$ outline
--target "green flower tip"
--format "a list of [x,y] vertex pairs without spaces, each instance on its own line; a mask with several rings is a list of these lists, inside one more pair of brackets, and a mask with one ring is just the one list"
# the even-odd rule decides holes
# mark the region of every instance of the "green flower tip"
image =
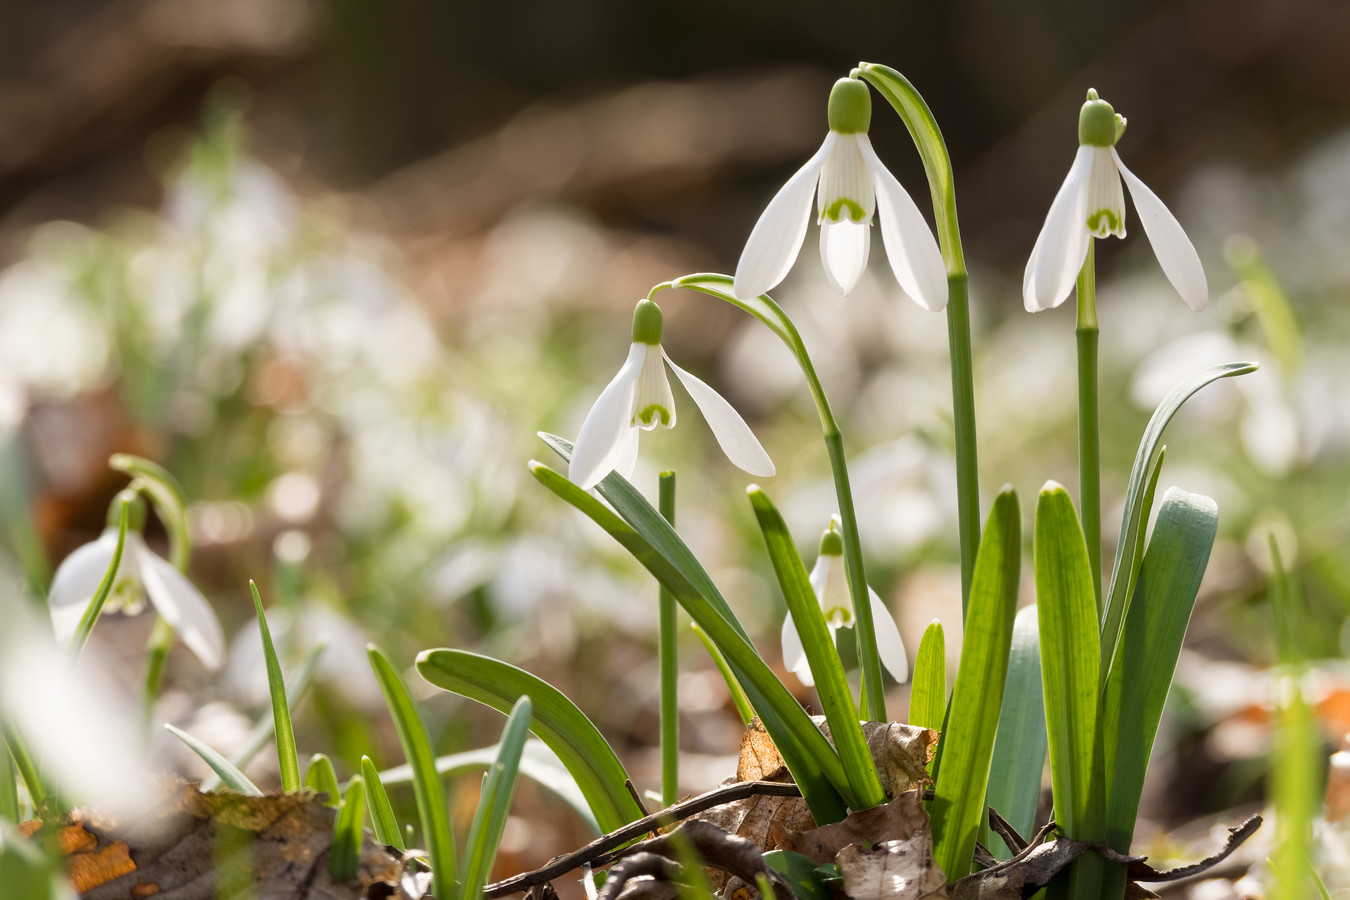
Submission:
[[119,528],[121,510],[123,501],[127,503],[128,523],[128,533],[138,533],[143,532],[147,514],[147,506],[144,500],[136,490],[124,489],[118,493],[109,507],[107,517],[107,525],[111,528]]
[[833,526],[822,534],[819,547],[819,555],[826,556],[843,556],[843,546],[841,534]]
[[871,117],[871,102],[870,91],[866,84],[858,80],[846,77],[838,80],[832,88],[828,103],[828,122],[830,130],[842,134],[865,133],[869,130]]
[[1100,99],[1095,89],[1089,89],[1087,99],[1080,110],[1079,137],[1080,145],[1106,147],[1114,146],[1124,130],[1124,118],[1117,115],[1110,104]]
[[658,304],[646,299],[638,301],[634,311],[632,329],[632,339],[634,343],[642,343],[650,345],[659,345],[661,341],[663,317]]

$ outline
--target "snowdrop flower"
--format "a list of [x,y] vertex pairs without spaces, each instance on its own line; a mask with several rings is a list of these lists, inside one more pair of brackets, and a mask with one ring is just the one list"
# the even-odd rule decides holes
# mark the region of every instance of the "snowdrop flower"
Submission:
[[674,400],[664,366],[669,364],[708,422],[721,448],[733,463],[754,476],[771,476],[775,470],[769,457],[742,418],[729,403],[704,382],[675,365],[661,348],[662,314],[655,302],[640,300],[634,312],[631,350],[619,372],[602,392],[585,419],[575,443],[569,469],[569,478],[584,490],[593,487],[612,470],[628,478],[636,463],[639,429],[670,428],[676,424]]
[[[840,628],[852,628],[854,624],[854,610],[848,587],[839,522],[837,515],[822,536],[817,561],[810,575],[810,582],[821,605],[832,639]],[[893,617],[878,595],[869,587],[868,591],[879,656],[883,665],[899,683],[908,681],[908,662],[906,650]],[[781,636],[784,665],[806,685],[811,686],[814,682],[801,640],[790,613],[785,620]]]
[[1125,119],[1090,89],[1080,114],[1079,131],[1080,145],[1070,171],[1054,200],[1028,262],[1023,285],[1025,309],[1034,312],[1057,306],[1067,298],[1085,261],[1091,237],[1125,236],[1125,209],[1121,178],[1129,189],[1146,234],[1165,273],[1184,301],[1198,312],[1208,300],[1207,282],[1198,255],[1182,228],[1160,199],[1124,166],[1114,146],[1125,130]]
[[[137,501],[130,506],[131,520],[128,527],[123,556],[112,591],[103,612],[121,610],[129,614],[141,612],[146,598],[209,670],[218,670],[224,662],[225,643],[221,626],[210,604],[182,573],[150,550],[143,539],[144,505]],[[118,538],[118,527],[111,523],[98,539],[77,549],[61,563],[55,574],[47,599],[57,640],[68,643],[112,562]]]
[[845,295],[853,289],[866,269],[870,244],[870,223],[879,208],[882,237],[890,265],[902,289],[924,309],[941,310],[949,298],[944,264],[936,240],[913,200],[878,158],[867,135],[871,117],[871,97],[867,86],[859,80],[844,78],[835,83],[828,102],[829,133],[819,150],[775,195],[753,229],[740,258],[734,278],[734,294],[747,300],[775,288],[786,276],[798,254],[808,223],[813,192],[818,198],[821,254],[827,278]]

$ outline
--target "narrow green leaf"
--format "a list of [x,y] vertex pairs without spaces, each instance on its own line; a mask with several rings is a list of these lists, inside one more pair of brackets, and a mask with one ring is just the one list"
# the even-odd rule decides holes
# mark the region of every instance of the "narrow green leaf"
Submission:
[[416,666],[419,673],[430,684],[508,713],[521,697],[529,696],[533,704],[530,729],[554,751],[575,779],[591,807],[602,829],[607,832],[643,816],[643,811],[628,792],[628,775],[612,749],[589,719],[560,691],[528,672],[495,659],[459,650],[437,649],[424,651],[418,656]]
[[435,900],[457,900],[457,868],[446,802],[425,727],[402,679],[379,648],[372,644],[367,646],[367,653],[394,722],[407,760],[411,768],[414,791],[425,842],[434,874],[433,893]]
[[[327,647],[326,641],[322,641],[313,646],[303,661],[297,674],[286,680],[286,691],[288,710],[296,709],[313,680],[320,658]],[[230,759],[233,765],[242,769],[250,762],[275,733],[275,719],[270,711],[260,716],[241,747]],[[201,791],[214,790],[219,784],[219,779],[214,775],[202,782]]]
[[163,726],[177,737],[210,766],[219,776],[224,784],[230,789],[238,793],[250,796],[262,796],[262,792],[246,776],[215,750],[188,733],[167,723]]
[[361,774],[363,787],[366,795],[366,805],[370,812],[373,830],[378,841],[387,846],[392,846],[401,853],[406,850],[398,824],[382,781],[371,759],[364,755],[361,760]]
[[[530,468],[536,480],[595,520],[666,586],[722,652],[803,793],[817,823],[838,822],[847,813],[842,794],[848,790],[847,778],[836,752],[788,690],[781,684],[760,656],[709,577],[676,533],[630,484],[613,472],[599,486],[600,493],[622,515],[623,519],[561,475],[534,461]],[[559,438],[544,435],[545,441],[566,459],[571,445]]]
[[724,657],[704,631],[695,623],[691,623],[691,627],[702,643],[726,683],[734,706],[744,725],[748,726],[754,718],[754,711],[742,688],[729,667]]
[[[590,827],[595,835],[602,833],[587,800],[572,775],[549,747],[537,738],[531,738],[526,742],[520,765],[521,774],[531,779],[554,794],[570,806]],[[498,752],[498,745],[485,747],[440,757],[435,762],[437,773],[444,779],[454,778],[477,771],[484,771],[494,763]],[[406,783],[412,779],[411,767],[403,765],[385,771],[379,775],[385,785]]]
[[[1218,509],[1210,498],[1172,488],[1164,496],[1157,521],[1138,574],[1135,591],[1109,673],[1102,702],[1104,768],[1107,795],[1106,838],[1114,849],[1127,853],[1132,840],[1138,806],[1152,747],[1183,643],[1184,636],[1216,534]],[[1125,878],[1123,867],[1109,866],[1107,878],[1123,891]]]
[[104,576],[84,612],[68,645],[68,658],[73,661],[78,658],[90,635],[115,584],[124,553],[127,533],[130,501],[136,496],[127,490],[120,493],[120,506],[118,520],[118,535],[111,562]]
[[50,794],[40,777],[37,767],[9,718],[0,709],[0,738],[28,794],[30,803],[35,808],[44,803]]
[[342,800],[334,827],[333,841],[329,863],[329,873],[336,881],[345,882],[353,880],[357,873],[363,836],[362,824],[364,819],[365,797],[362,778],[358,775],[353,777]]
[[272,642],[259,592],[255,583],[250,579],[250,586],[255,606],[263,648],[273,712],[274,728],[282,787],[287,792],[299,790],[302,784],[298,757],[285,686],[279,662]]
[[[1028,606],[1018,611],[1014,622],[1012,646],[989,779],[987,804],[998,811],[1021,835],[1028,837],[1034,833],[1036,812],[1047,751],[1047,739],[1040,659],[1040,647],[1036,606]],[[997,835],[990,834],[991,849],[999,859],[1011,859],[1012,852]]]
[[[1141,521],[1146,524],[1149,513],[1144,501],[1149,498],[1147,487],[1154,476],[1154,457],[1164,429],[1186,400],[1202,388],[1221,378],[1243,375],[1256,370],[1257,364],[1236,362],[1208,368],[1182,381],[1159,404],[1144,431],[1132,468],[1127,487],[1119,542],[1116,553],[1101,628],[1102,659],[1112,660],[1138,570],[1137,545],[1142,538]],[[1099,685],[1104,686],[1105,669],[1099,672]]]
[[984,811],[986,788],[1004,690],[1018,594],[1021,557],[1020,507],[1016,493],[1008,486],[996,498],[981,540],[972,577],[968,611],[963,634],[962,653],[943,740],[943,763],[937,779],[932,813],[936,861],[951,881],[969,874]]
[[885,793],[861,728],[857,709],[822,609],[810,582],[810,577],[783,519],[767,495],[755,485],[747,490],[776,575],[803,646],[834,741],[847,776],[850,793],[844,797],[852,809],[867,809],[885,802]]
[[465,856],[466,861],[461,888],[463,897],[478,897],[490,874],[504,830],[511,798],[518,778],[523,747],[528,736],[533,713],[531,699],[524,695],[514,704],[500,740],[498,757],[484,779],[479,802],[467,840]]
[[143,490],[150,498],[170,538],[170,563],[181,572],[186,572],[190,561],[191,544],[189,527],[187,521],[187,502],[185,493],[177,479],[165,468],[145,458],[128,454],[114,454],[108,462],[111,469],[133,476],[134,481],[132,487]]
[[1108,793],[1107,836],[1113,848],[1127,853],[1132,839],[1137,809],[1151,750],[1178,660],[1186,630],[1217,531],[1218,509],[1210,498],[1172,488],[1167,491],[1137,579],[1135,591],[1108,678],[1103,703],[1105,766]]
[[1070,837],[1079,840],[1097,840],[1101,812],[1091,804],[1095,732],[1099,707],[1098,686],[1099,650],[1095,600],[1085,543],[1072,499],[1061,486],[1050,481],[1041,491],[1036,512],[1034,554],[1043,684],[1056,819]]
[[[678,623],[678,606],[676,600],[665,585],[658,587],[659,618],[658,629],[658,657],[660,673],[660,747],[662,764],[661,801],[666,808],[679,801],[679,713],[678,692],[679,668],[677,631]],[[676,497],[676,479],[674,471],[665,471],[659,475],[659,510],[663,518],[673,526],[675,521]]]
[[7,747],[4,743],[0,741],[0,822],[7,822],[16,825],[20,820],[19,803],[17,785],[18,774],[12,758]]
[[926,628],[917,651],[914,671],[911,683],[909,723],[919,727],[939,730],[943,727],[947,704],[945,639],[943,627],[940,621],[934,618]]
[[305,772],[303,782],[305,787],[326,797],[325,805],[335,809],[339,808],[342,802],[342,794],[331,759],[326,754],[316,753],[311,758]]

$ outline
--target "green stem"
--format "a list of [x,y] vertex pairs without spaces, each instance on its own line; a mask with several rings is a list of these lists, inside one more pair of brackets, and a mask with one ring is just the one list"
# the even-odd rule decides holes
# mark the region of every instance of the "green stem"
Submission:
[[42,806],[48,795],[45,787],[39,775],[37,766],[12,724],[7,717],[0,717],[0,739],[3,739],[3,747],[12,760],[14,768],[23,782],[28,793],[30,802],[35,811]]
[[1089,237],[1088,253],[1077,280],[1077,347],[1079,426],[1080,510],[1099,618],[1102,614],[1100,456],[1098,372],[1099,330],[1095,302],[1095,241]]
[[68,658],[72,663],[77,660],[91,633],[114,586],[123,559],[127,534],[130,501],[124,493],[120,505],[118,523],[118,537],[111,562],[105,574],[80,620],[67,648]]
[[973,374],[968,301],[967,275],[957,215],[952,164],[936,120],[922,96],[901,73],[888,67],[864,62],[853,73],[873,86],[893,107],[911,134],[923,162],[933,203],[937,236],[948,275],[949,299],[947,304],[949,347],[952,371],[953,408],[958,498],[958,518],[962,580],[963,617],[968,599],[981,532]]
[[789,347],[802,371],[817,409],[836,487],[847,577],[855,615],[855,636],[862,679],[861,714],[866,720],[887,722],[881,665],[876,642],[858,529],[841,434],[822,385],[799,333],[789,317],[767,293],[751,300],[738,299],[731,291],[733,280],[730,276],[699,272],[654,287],[651,294],[668,287],[693,289],[725,301],[753,315],[769,327]]
[[[679,801],[679,726],[677,686],[678,676],[677,635],[677,601],[668,589],[661,585],[659,593],[659,660],[661,685],[660,702],[660,737],[663,805],[669,807]],[[660,514],[673,527],[675,523],[675,472],[668,471],[660,473],[658,506]]]
[[161,689],[165,662],[174,637],[174,630],[163,617],[157,615],[147,645],[147,653],[145,673],[143,685],[142,718],[143,731],[148,735],[152,720],[153,709]]

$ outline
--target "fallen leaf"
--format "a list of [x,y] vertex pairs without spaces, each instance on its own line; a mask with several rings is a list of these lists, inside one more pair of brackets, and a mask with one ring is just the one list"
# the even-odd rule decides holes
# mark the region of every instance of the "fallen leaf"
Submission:
[[851,813],[842,821],[801,833],[783,834],[779,848],[802,854],[818,866],[834,862],[838,853],[850,844],[876,845],[888,842],[904,841],[928,829],[930,820],[922,806],[919,790],[909,790],[892,801],[866,810]]
[[[195,785],[167,781],[162,795],[136,823],[121,823],[96,811],[74,809],[55,823],[55,844],[65,858],[73,884],[84,900],[134,900],[162,896],[180,900],[214,900],[217,877],[251,882],[259,900],[414,900],[414,896],[398,886],[405,867],[401,860],[367,837],[362,844],[357,877],[350,883],[335,882],[327,872],[336,812],[306,792],[252,797],[226,793],[203,794]],[[37,835],[44,823],[25,823],[24,834]],[[237,846],[240,852],[230,854],[222,851]],[[231,840],[219,840],[229,832]]]
[[854,900],[916,900],[923,897],[945,897],[946,877],[933,858],[931,833],[926,827],[906,840],[889,841],[867,848],[859,844],[848,845],[838,853],[835,860],[843,879],[845,892]]

